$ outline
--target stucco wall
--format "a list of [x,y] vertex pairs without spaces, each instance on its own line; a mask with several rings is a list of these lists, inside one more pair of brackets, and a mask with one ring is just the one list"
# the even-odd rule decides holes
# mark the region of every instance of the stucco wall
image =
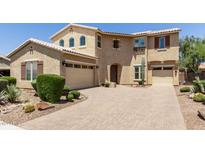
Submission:
[[179,36],[176,32],[175,34],[170,34],[170,48],[164,49],[166,50],[155,49],[154,44],[154,36],[150,37],[148,37],[148,61],[157,61],[174,60],[179,60]]
[[6,69],[7,68],[8,69],[10,65],[10,62],[0,57],[0,69]]
[[[73,49],[79,51],[86,54],[94,56],[95,54],[95,31],[87,29],[76,27],[72,27],[72,31],[71,32],[70,28],[65,30],[61,33],[53,38],[52,41],[54,43],[58,45],[59,45],[59,42],[62,38],[64,41],[64,45],[65,47],[69,47],[69,40],[72,36],[74,38],[75,42],[75,47],[71,49]],[[85,36],[86,40],[86,45],[82,47],[80,45],[80,38],[82,35]]]
[[[17,86],[21,88],[31,88],[31,84],[30,81],[22,80],[21,79],[21,63],[27,61],[38,60],[43,61],[43,72],[46,74],[56,74],[60,75],[60,52],[37,45],[33,43],[30,43],[30,44],[23,48],[12,56],[11,57],[11,65],[10,63],[11,71],[11,76],[13,76],[17,78]],[[33,52],[30,52],[29,50],[32,45],[33,49]]]
[[[101,57],[99,59],[100,69],[100,74],[101,82],[109,81],[110,79],[110,69],[111,65],[116,64],[118,64],[118,73],[119,83],[122,84],[135,84],[137,80],[134,80],[134,65],[137,64],[141,64],[141,60],[143,56],[144,57],[146,63],[146,48],[144,54],[139,54],[133,50],[133,38],[125,37],[102,35],[102,49],[97,49],[97,55]],[[120,41],[120,48],[116,49],[113,48],[113,39],[119,39]],[[147,76],[146,70],[145,73],[145,80]]]

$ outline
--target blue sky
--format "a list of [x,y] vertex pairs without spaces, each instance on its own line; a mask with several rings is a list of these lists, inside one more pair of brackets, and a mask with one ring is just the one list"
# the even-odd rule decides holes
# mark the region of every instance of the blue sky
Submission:
[[[26,40],[30,38],[35,38],[46,41],[50,41],[49,38],[50,36],[68,24],[64,23],[56,23],[40,24],[34,23],[36,24],[0,24],[0,55],[6,55]],[[127,24],[121,23],[108,23],[110,24],[104,23],[84,23],[84,25],[92,26],[97,27],[104,31],[116,32],[131,33],[150,30],[157,30],[169,28],[181,28],[183,32],[179,33],[181,38],[187,36],[185,35],[189,35],[189,36],[193,35],[197,37],[205,38],[205,24],[177,24],[169,23],[171,24],[156,23],[158,24],[148,23],[144,24],[140,23],[125,23]]]

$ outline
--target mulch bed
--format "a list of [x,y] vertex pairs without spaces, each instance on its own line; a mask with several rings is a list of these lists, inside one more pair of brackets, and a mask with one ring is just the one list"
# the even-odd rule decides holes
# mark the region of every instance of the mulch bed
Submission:
[[39,117],[45,115],[49,114],[56,111],[67,107],[78,103],[83,101],[87,99],[87,97],[82,94],[78,100],[74,100],[73,102],[69,102],[64,98],[66,97],[61,97],[61,99],[58,103],[54,104],[50,104],[54,106],[53,108],[46,109],[48,110],[38,111],[37,108],[34,112],[28,113],[26,113],[24,112],[22,104],[28,102],[35,104],[41,102],[42,102],[38,96],[35,96],[35,92],[34,90],[22,89],[22,93],[19,99],[20,100],[19,103],[13,104],[8,104],[5,106],[0,105],[0,109],[5,108],[9,109],[11,111],[5,114],[1,113],[0,114],[0,121],[3,121],[10,124],[17,125],[18,125],[25,122]]
[[198,116],[198,110],[205,109],[205,105],[201,104],[203,103],[196,102],[189,98],[190,93],[180,93],[179,88],[180,90],[180,86],[176,87],[175,88],[175,89],[180,106],[182,114],[183,114],[184,118],[187,128],[187,129],[196,130],[204,130],[205,128],[205,121]]

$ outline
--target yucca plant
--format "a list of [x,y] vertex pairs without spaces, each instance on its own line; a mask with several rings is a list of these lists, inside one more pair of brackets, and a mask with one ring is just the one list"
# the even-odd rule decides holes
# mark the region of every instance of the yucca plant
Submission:
[[7,85],[7,87],[4,94],[4,98],[8,101],[12,103],[15,103],[17,99],[18,99],[21,94],[21,92],[19,88],[18,88],[14,85]]

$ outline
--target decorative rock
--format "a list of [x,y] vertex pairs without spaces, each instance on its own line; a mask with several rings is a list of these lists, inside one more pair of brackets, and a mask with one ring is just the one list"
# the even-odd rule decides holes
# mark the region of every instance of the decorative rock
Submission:
[[55,107],[51,105],[48,105],[50,104],[43,102],[38,103],[36,104],[36,108],[41,111],[42,110],[44,110],[49,109]]
[[194,99],[193,98],[195,94],[193,93],[192,92],[189,96],[190,99]]
[[198,115],[201,119],[205,120],[205,109],[202,109],[198,110]]
[[116,83],[114,82],[110,82],[110,88],[116,88]]
[[4,108],[4,109],[1,110],[2,115],[3,114],[7,114],[11,112],[13,110],[9,109]]

